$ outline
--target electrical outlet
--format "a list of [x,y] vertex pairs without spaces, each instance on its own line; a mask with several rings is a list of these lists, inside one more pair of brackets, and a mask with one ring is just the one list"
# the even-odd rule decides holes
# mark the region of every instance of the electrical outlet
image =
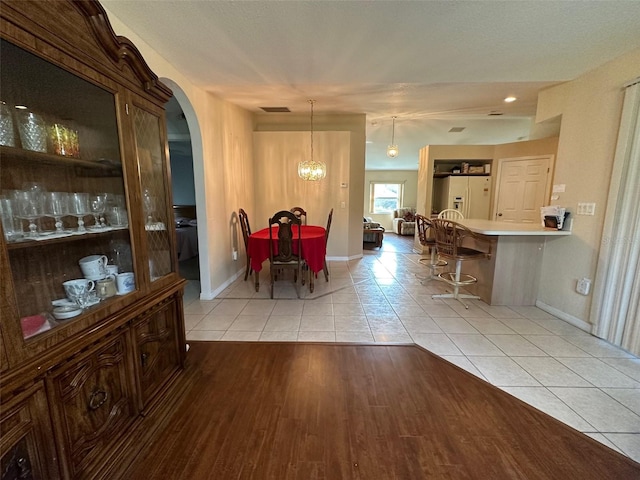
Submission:
[[579,293],[585,296],[589,294],[591,285],[591,280],[587,278],[582,278],[578,280],[576,288],[577,293]]
[[237,250],[234,249],[232,252],[232,259],[235,261],[239,260],[238,259],[238,254]]

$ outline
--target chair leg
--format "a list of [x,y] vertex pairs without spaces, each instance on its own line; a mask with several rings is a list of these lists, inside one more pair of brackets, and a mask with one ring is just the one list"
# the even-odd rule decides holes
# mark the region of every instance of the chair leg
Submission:
[[247,257],[247,261],[246,268],[245,272],[244,281],[247,281],[249,275],[251,270],[250,260],[249,257]]
[[328,283],[329,279],[329,273],[327,264],[325,259],[324,261],[323,268],[325,279]]
[[415,276],[421,280],[421,285],[423,285],[427,282],[433,280],[443,280],[437,273],[437,269],[446,266],[447,262],[443,260],[438,259],[436,249],[432,247],[430,250],[430,256],[429,263],[423,262],[427,259],[420,259],[419,262],[429,268],[429,276],[421,276],[417,274]]
[[[477,282],[474,276],[469,275],[465,275],[471,279],[463,282],[461,280],[461,260],[457,260],[453,280],[447,280],[440,276],[438,276],[453,287],[453,293],[438,294],[432,295],[432,299],[441,298],[451,298],[457,300],[467,309],[470,307],[465,303],[461,299],[479,299],[479,296],[459,293],[460,286]],[[447,275],[451,278],[451,272]]]

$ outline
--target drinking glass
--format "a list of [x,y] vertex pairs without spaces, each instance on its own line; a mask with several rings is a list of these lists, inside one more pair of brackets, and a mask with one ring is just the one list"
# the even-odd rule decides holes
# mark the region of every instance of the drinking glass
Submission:
[[44,212],[46,216],[54,218],[55,222],[56,232],[63,233],[64,231],[62,220],[63,217],[69,214],[69,194],[66,192],[48,192],[44,194],[45,200],[44,204],[45,208]]
[[105,211],[106,199],[106,194],[102,193],[103,194],[95,194],[90,197],[90,208],[95,220],[93,228],[96,229],[101,229],[106,227],[103,215]]
[[14,199],[17,209],[17,217],[29,221],[29,232],[26,236],[35,237],[39,236],[38,227],[35,221],[44,216],[44,197],[42,188],[37,184],[28,184],[26,189],[14,191]]
[[4,145],[14,147],[15,145],[14,127],[11,109],[9,107],[4,101],[0,101],[0,145]]
[[45,122],[40,115],[25,109],[17,109],[16,114],[18,121],[18,128],[23,149],[41,152],[47,152],[47,135]]
[[86,232],[83,219],[85,216],[91,213],[89,202],[89,193],[74,192],[69,194],[69,214],[77,218],[78,224],[77,232]]
[[0,214],[4,235],[7,241],[12,241],[18,238],[22,237],[22,232],[17,230],[14,221],[14,208],[12,199],[5,196],[0,196]]
[[151,225],[153,222],[153,215],[156,208],[156,201],[155,197],[151,195],[150,189],[145,189],[143,193],[143,201],[145,213],[147,218],[146,223],[147,225]]

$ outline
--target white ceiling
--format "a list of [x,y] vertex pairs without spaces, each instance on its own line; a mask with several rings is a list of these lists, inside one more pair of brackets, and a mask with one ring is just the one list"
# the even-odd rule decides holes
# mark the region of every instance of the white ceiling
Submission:
[[[530,138],[538,91],[556,83],[571,80],[592,69],[635,48],[640,48],[640,0],[590,1],[435,1],[236,1],[190,0],[101,0],[103,5],[189,78],[194,84],[252,112],[262,112],[259,107],[284,105],[297,113],[309,113],[308,99],[316,99],[315,113],[364,113],[367,117],[367,138],[366,163],[368,169],[417,169],[418,150],[426,144],[489,144],[510,142]],[[391,141],[391,116],[396,116],[395,140],[400,149],[400,157],[391,160],[385,156],[386,145]],[[519,98],[509,105],[502,101],[509,94]],[[448,133],[451,127],[466,127],[461,133]],[[492,112],[501,112],[502,116],[488,116]]]

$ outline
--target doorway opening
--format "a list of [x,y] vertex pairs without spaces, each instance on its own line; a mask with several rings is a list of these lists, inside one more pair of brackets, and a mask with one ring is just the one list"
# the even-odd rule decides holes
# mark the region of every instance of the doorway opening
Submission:
[[179,272],[182,277],[190,281],[200,281],[199,256],[197,225],[195,183],[194,182],[193,155],[190,131],[182,108],[176,98],[172,97],[165,106],[171,170],[171,181],[172,187],[174,216],[176,223],[176,235]]

